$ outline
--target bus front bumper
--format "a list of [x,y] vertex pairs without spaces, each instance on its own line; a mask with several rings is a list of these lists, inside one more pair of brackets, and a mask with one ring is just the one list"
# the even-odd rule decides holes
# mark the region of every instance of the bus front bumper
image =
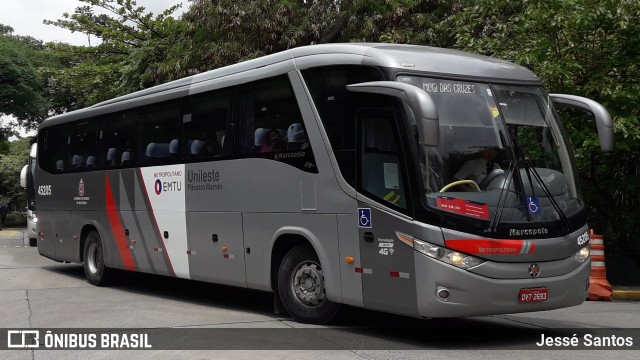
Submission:
[[[548,310],[579,305],[586,299],[587,295],[591,264],[589,259],[574,270],[564,275],[542,278],[510,279],[494,279],[478,275],[441,262],[416,252],[415,256],[418,306],[419,317],[457,317],[528,312]],[[520,302],[520,289],[546,288],[548,292],[547,300],[538,302]],[[437,292],[445,288],[450,294],[447,302],[438,298]]]

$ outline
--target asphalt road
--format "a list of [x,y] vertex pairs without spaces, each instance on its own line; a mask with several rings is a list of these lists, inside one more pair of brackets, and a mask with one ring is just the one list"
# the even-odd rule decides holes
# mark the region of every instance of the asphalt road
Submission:
[[[611,302],[586,302],[578,307],[544,312],[456,319],[416,319],[353,308],[344,309],[339,319],[329,327],[299,324],[287,317],[274,315],[271,294],[244,289],[142,274],[122,273],[111,287],[102,288],[90,286],[84,279],[82,266],[78,264],[60,264],[38,255],[37,248],[27,247],[21,230],[0,231],[0,329],[97,328],[170,329],[180,332],[185,328],[196,329],[208,337],[206,341],[217,341],[219,350],[117,350],[102,351],[80,350],[0,350],[0,359],[105,359],[109,358],[164,359],[250,358],[279,359],[317,358],[335,360],[339,359],[438,358],[472,359],[479,358],[503,359],[524,358],[537,359],[598,358],[637,359],[640,355],[638,350],[557,350],[553,348],[535,349],[534,344],[542,334],[564,336],[588,333],[605,336],[623,331],[622,336],[631,336],[635,346],[640,342],[640,333],[636,330],[620,330],[620,328],[640,328],[640,302],[619,301]],[[205,334],[206,330],[219,332]]]

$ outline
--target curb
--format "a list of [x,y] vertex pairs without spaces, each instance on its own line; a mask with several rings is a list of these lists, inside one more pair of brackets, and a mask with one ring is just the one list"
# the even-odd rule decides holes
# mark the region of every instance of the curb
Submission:
[[640,290],[613,290],[613,299],[616,300],[623,300],[640,301]]

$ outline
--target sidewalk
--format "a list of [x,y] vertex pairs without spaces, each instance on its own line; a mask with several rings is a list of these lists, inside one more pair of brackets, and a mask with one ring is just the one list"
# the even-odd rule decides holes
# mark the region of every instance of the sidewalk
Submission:
[[0,232],[0,247],[28,246],[29,246],[29,240],[26,234],[27,228],[3,228]]

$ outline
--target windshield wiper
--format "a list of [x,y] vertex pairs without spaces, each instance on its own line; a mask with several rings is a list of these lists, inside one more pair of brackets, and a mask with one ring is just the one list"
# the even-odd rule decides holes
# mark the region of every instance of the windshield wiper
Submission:
[[[543,180],[533,165],[533,161],[524,159],[523,162],[528,175],[530,174],[529,172],[533,173],[534,177],[539,184],[546,196],[550,201],[567,230],[569,231],[570,225],[566,216],[555,199],[550,192],[547,186],[545,185]],[[533,184],[529,178],[531,185],[533,192]]]
[[489,226],[489,232],[496,232],[500,222],[504,209],[504,203],[506,200],[507,196],[504,196],[505,192],[510,186],[512,179],[517,163],[516,161],[509,161],[505,180],[501,188],[500,194],[497,205],[496,211],[493,217]]

